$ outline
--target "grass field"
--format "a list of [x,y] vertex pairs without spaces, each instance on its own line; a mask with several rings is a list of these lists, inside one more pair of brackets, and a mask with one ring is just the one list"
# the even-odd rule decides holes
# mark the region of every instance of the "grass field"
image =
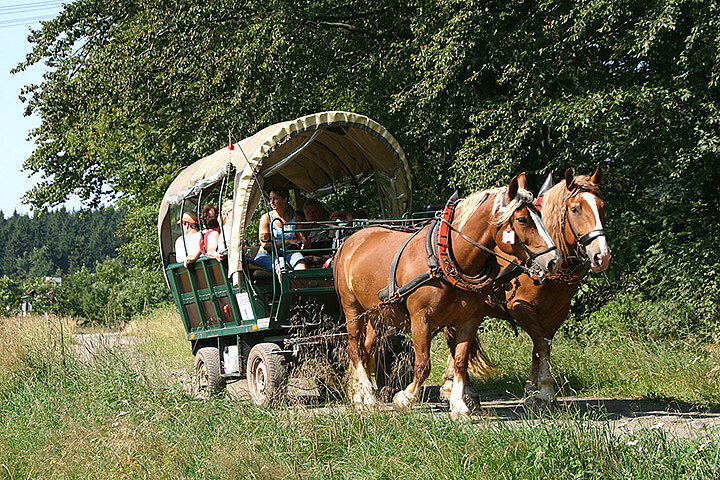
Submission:
[[[233,478],[459,478],[717,478],[720,474],[720,444],[717,431],[689,440],[678,440],[658,430],[643,430],[635,433],[614,431],[598,417],[563,411],[539,418],[531,416],[517,421],[501,421],[489,414],[473,425],[450,422],[448,415],[421,408],[409,413],[358,413],[346,406],[319,410],[301,406],[261,409],[224,396],[205,403],[186,394],[186,372],[192,361],[178,319],[171,308],[161,309],[134,322],[123,332],[139,339],[131,348],[79,352],[72,342],[73,325],[69,320],[34,318],[19,326],[13,318],[0,327],[0,416],[0,478],[98,478],[176,478],[180,479]],[[566,394],[664,398],[712,406],[718,405],[718,353],[714,348],[686,343],[651,343],[618,336],[574,343],[560,336],[554,344],[555,374]],[[499,324],[489,324],[483,334],[489,354],[500,366],[482,388],[520,393],[528,365],[529,341]],[[434,347],[436,362],[432,377],[439,378],[445,352],[439,344]]]

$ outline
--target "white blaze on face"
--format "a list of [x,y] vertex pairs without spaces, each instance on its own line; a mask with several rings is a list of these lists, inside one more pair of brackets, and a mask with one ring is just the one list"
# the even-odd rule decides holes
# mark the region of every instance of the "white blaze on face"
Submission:
[[[585,200],[592,210],[594,214],[595,218],[595,230],[602,230],[603,228],[602,222],[599,213],[599,211],[596,200],[594,195],[588,192],[584,192],[579,195]],[[602,255],[609,255],[609,249],[605,235],[600,235],[602,236],[597,237],[599,249]]]
[[545,242],[547,248],[555,246],[554,242],[553,242],[545,228],[545,227],[540,218],[537,214],[533,208],[527,208],[530,215],[533,220],[538,231]]

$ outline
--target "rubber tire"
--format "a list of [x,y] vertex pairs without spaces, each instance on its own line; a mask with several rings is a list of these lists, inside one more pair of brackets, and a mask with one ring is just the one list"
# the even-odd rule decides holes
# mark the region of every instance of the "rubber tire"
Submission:
[[379,398],[383,401],[391,401],[395,394],[405,388],[413,381],[414,375],[414,366],[413,362],[414,354],[413,346],[411,340],[401,335],[397,335],[387,339],[386,343],[378,353],[375,364],[375,381]]
[[262,406],[269,406],[279,398],[285,390],[287,379],[287,370],[283,356],[277,353],[281,350],[279,346],[273,343],[261,343],[254,346],[250,351],[247,362],[246,375],[249,391],[254,404]]
[[224,378],[221,377],[220,367],[219,350],[215,347],[203,347],[198,350],[195,356],[194,385],[195,393],[199,398],[208,399],[222,392],[225,388],[226,383]]

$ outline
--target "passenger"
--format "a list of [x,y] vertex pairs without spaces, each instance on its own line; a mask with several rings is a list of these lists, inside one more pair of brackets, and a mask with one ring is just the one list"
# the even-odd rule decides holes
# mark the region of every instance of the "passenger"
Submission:
[[306,217],[303,210],[295,210],[295,217],[297,222],[307,222]]
[[272,269],[272,241],[273,237],[280,257],[276,262],[276,268],[281,269],[287,261],[293,269],[306,269],[305,259],[299,251],[285,252],[281,250],[283,243],[283,236],[286,248],[301,248],[304,239],[301,233],[294,231],[295,225],[287,225],[283,233],[283,225],[287,222],[296,222],[297,218],[292,208],[288,208],[288,190],[283,187],[274,187],[269,192],[269,201],[272,210],[268,213],[263,214],[260,220],[259,231],[260,250],[253,261],[255,265],[268,270]]
[[342,212],[334,212],[330,217],[330,221],[343,222],[347,221],[348,219],[348,215]]
[[194,255],[201,250],[201,240],[202,236],[199,227],[197,216],[194,212],[188,211],[183,214],[181,220],[183,234],[178,237],[175,243],[175,250],[176,262],[185,262],[188,256]]
[[303,248],[329,248],[332,244],[332,239],[335,233],[328,229],[320,230],[320,225],[314,222],[324,222],[328,221],[329,216],[322,203],[315,199],[307,199],[303,206],[305,217],[307,222],[313,222],[309,227],[318,229],[306,233],[305,237],[306,239]]
[[203,209],[201,217],[204,228],[202,232],[202,239],[199,251],[188,255],[184,263],[187,265],[196,261],[199,257],[202,254],[220,261],[221,257],[217,250],[218,250],[219,233],[218,210],[217,206],[213,204],[208,204]]
[[233,200],[228,200],[223,203],[221,208],[222,228],[219,236],[217,252],[222,256],[226,255],[229,248],[231,232],[232,232],[233,212],[234,205],[233,204]]

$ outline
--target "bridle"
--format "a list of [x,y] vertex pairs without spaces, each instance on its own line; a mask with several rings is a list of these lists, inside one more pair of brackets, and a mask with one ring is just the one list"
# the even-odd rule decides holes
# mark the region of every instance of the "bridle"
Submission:
[[[582,266],[590,265],[591,261],[587,252],[587,247],[597,238],[601,236],[606,236],[604,229],[595,229],[581,236],[577,232],[571,220],[568,210],[568,206],[565,205],[562,222],[562,227],[563,239],[566,234],[565,224],[567,223],[576,242],[575,249],[576,257],[571,257],[579,260]],[[580,194],[586,192],[595,195],[590,189],[583,187],[577,187],[566,200],[566,201]]]
[[[526,256],[525,265],[531,268],[538,268],[534,263],[535,259],[558,248],[555,245],[536,252],[531,251],[526,244],[522,241],[518,235],[515,235],[515,241],[520,244]],[[523,202],[518,208],[525,206],[531,214],[535,214],[541,220],[541,215],[540,213],[532,202]],[[512,215],[509,219],[509,227],[514,233],[516,229],[514,228]],[[496,230],[495,237],[502,227],[499,223]],[[503,196],[503,208],[505,205],[505,200]],[[496,254],[501,259],[508,260]]]
[[[526,258],[523,264],[519,264],[499,254],[494,250],[480,244],[460,231],[452,225],[455,207],[459,204],[460,200],[454,200],[452,197],[446,204],[444,210],[436,213],[436,218],[441,224],[441,233],[444,227],[448,234],[444,235],[449,241],[449,230],[456,233],[459,236],[472,245],[495,257],[503,260],[509,264],[513,264],[532,277],[535,276],[542,276],[541,270],[535,261],[539,257],[558,248],[554,245],[534,253],[521,239],[519,235],[515,234],[515,242],[519,243],[525,254]],[[542,217],[532,202],[522,202],[517,208],[524,206],[530,211],[536,214],[538,218]],[[508,225],[513,232],[516,233],[512,216],[508,219]],[[495,238],[505,224],[498,224],[494,236]],[[506,207],[505,198],[503,194],[502,203],[502,208]],[[449,251],[450,247],[449,242],[447,246],[439,244],[439,247],[446,247]]]

